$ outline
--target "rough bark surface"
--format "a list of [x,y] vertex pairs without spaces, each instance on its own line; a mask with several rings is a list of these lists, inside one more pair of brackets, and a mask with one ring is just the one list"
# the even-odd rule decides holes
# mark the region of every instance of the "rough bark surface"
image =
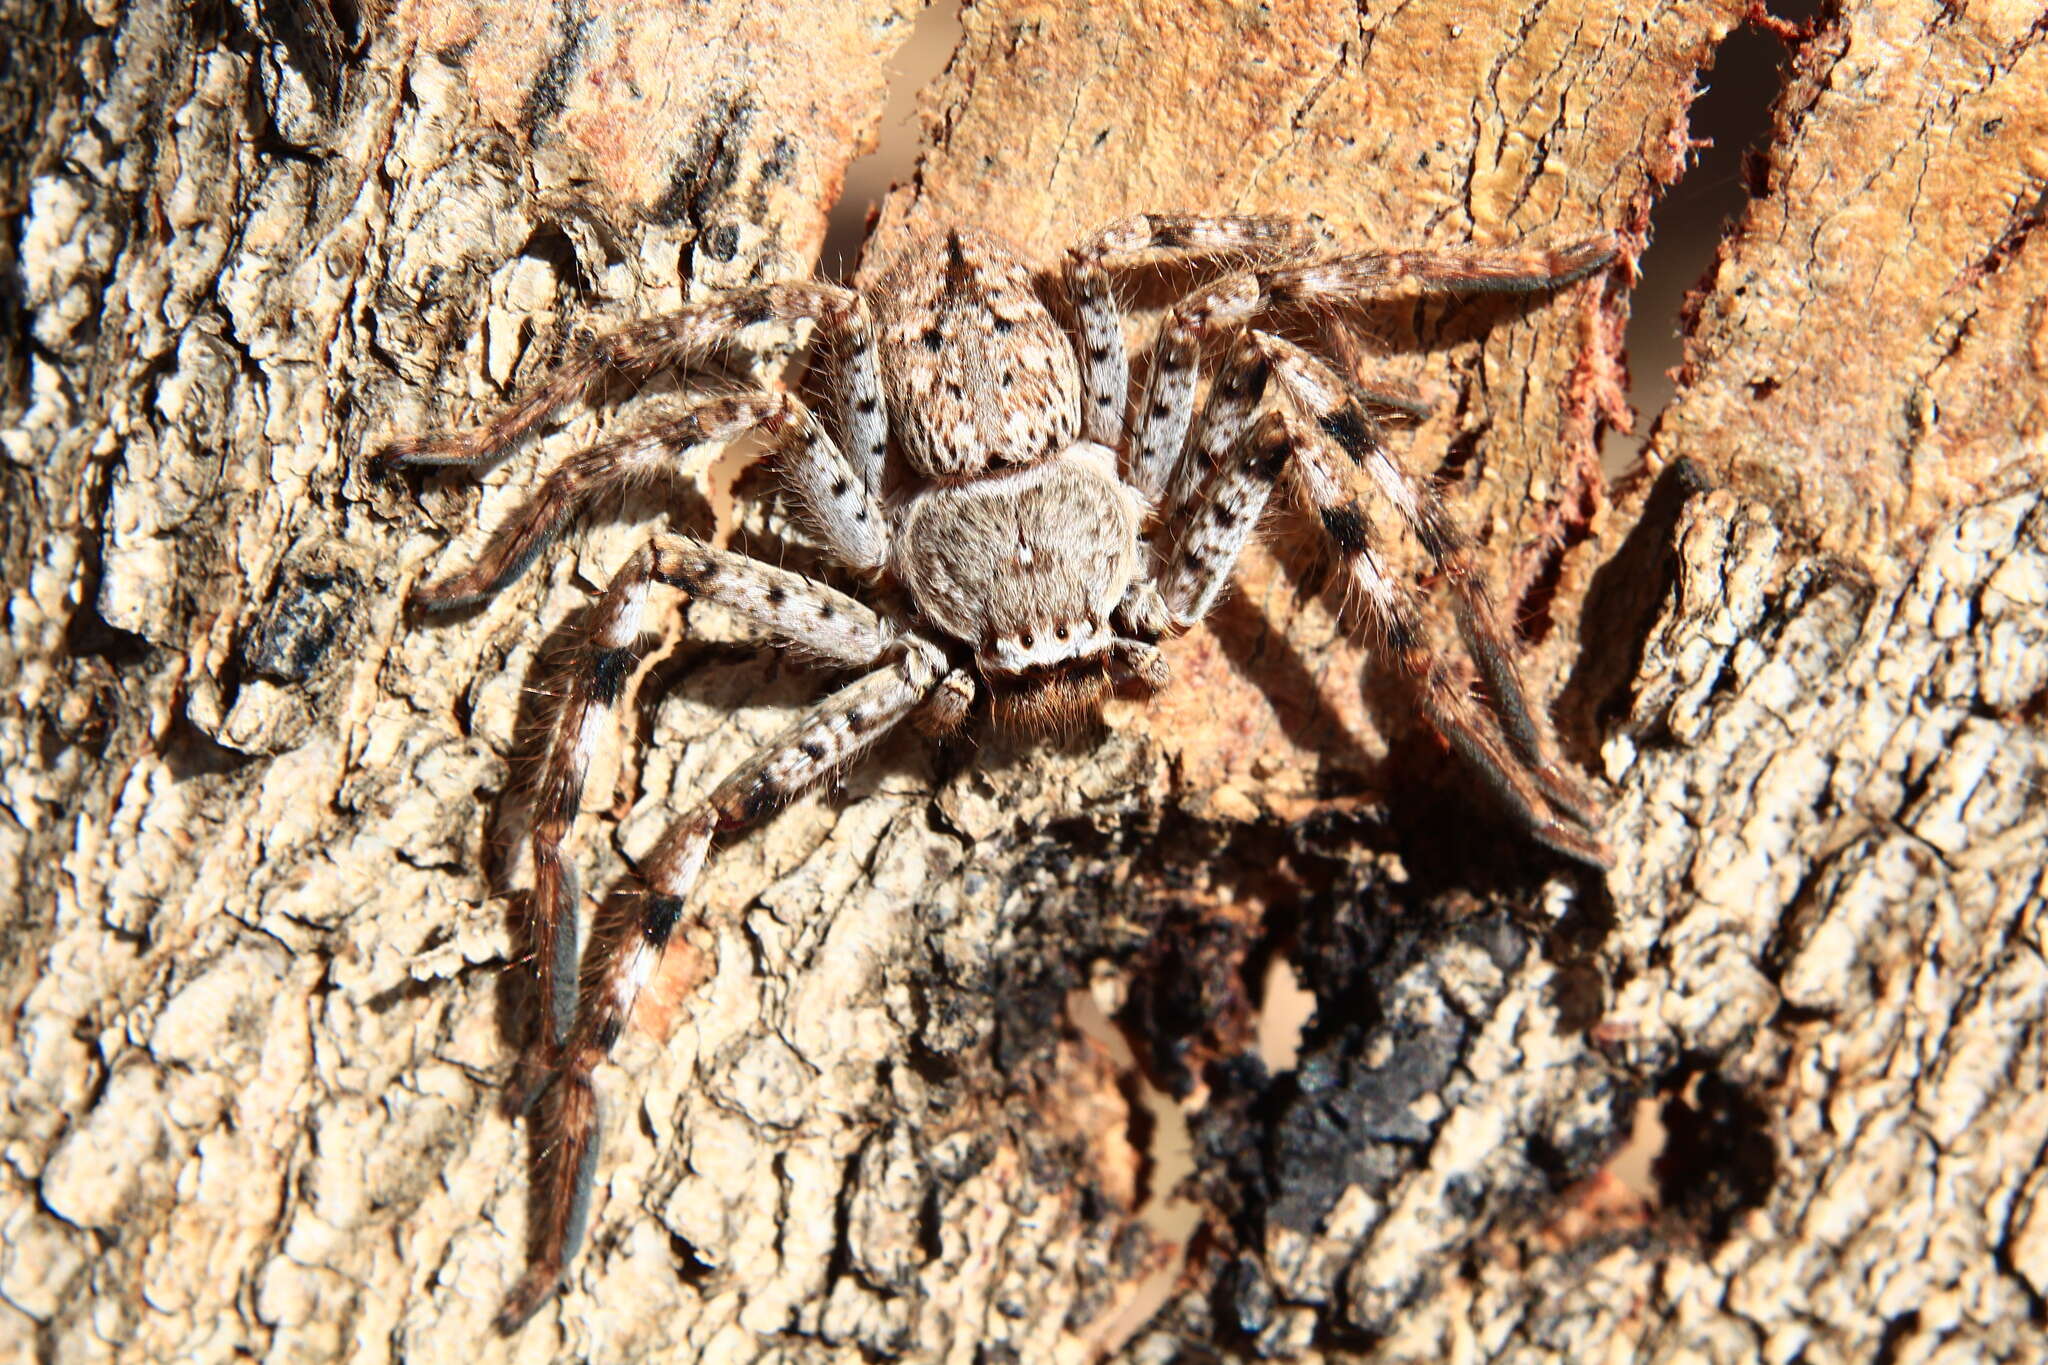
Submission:
[[[1609,490],[1596,462],[1602,427],[1625,419],[1625,277],[1523,302],[1399,302],[1364,319],[1386,366],[1432,400],[1401,450],[1445,483],[1510,605],[1574,756],[1611,783],[1613,875],[1563,870],[1485,808],[1324,593],[1315,539],[1282,526],[1214,624],[1174,646],[1175,691],[1069,746],[902,741],[717,855],[700,894],[709,985],[655,996],[600,1076],[605,1135],[593,1236],[560,1301],[509,1343],[485,1327],[520,1264],[529,1148],[496,1089],[533,1019],[520,983],[520,792],[557,660],[591,595],[659,517],[809,564],[762,477],[725,468],[607,515],[490,604],[449,621],[407,620],[406,588],[463,561],[565,452],[647,419],[675,390],[616,386],[482,479],[369,480],[361,455],[385,436],[468,421],[541,372],[574,330],[657,311],[693,291],[808,271],[847,163],[871,144],[910,2],[0,2],[0,313],[6,712],[0,718],[0,1341],[22,1358],[901,1360],[2040,1359],[2048,1350],[2048,964],[2043,957],[2048,695],[2048,25],[2035,4],[1844,1],[1802,33],[1751,204],[1695,300],[1684,373],[1640,474]],[[918,229],[969,220],[1047,255],[1101,220],[1145,208],[1302,212],[1344,239],[1390,245],[1616,233],[1640,249],[1657,195],[1684,171],[1688,102],[1744,4],[1511,0],[1447,7],[987,1],[928,97],[920,171],[882,207],[864,272]],[[641,678],[617,761],[591,781],[579,852],[586,887],[614,887],[674,812],[821,690],[819,674],[756,650],[736,623],[691,606]],[[1264,968],[1278,954],[1318,999],[1294,1069],[1271,1075],[1252,1048]],[[1194,1241],[1164,1213],[1161,1149],[1183,1122],[1193,1141]],[[1609,1163],[1649,1113],[1665,1132],[1648,1197],[1626,1192]],[[759,337],[764,373],[803,338]]]

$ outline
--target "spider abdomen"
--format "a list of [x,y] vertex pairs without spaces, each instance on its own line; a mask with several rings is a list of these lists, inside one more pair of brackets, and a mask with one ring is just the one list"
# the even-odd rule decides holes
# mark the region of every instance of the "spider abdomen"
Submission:
[[900,450],[914,471],[928,477],[972,476],[1041,462],[1063,451],[1080,434],[1081,382],[1073,345],[1037,293],[1031,270],[1010,246],[985,233],[957,229],[919,243],[900,258],[875,294],[882,387]]

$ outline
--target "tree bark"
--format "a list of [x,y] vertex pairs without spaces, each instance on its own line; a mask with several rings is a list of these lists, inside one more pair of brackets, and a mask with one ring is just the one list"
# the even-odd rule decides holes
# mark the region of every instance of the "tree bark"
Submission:
[[[1072,744],[902,739],[714,857],[687,938],[713,970],[697,993],[656,989],[607,1067],[594,1232],[559,1300],[509,1343],[485,1326],[522,1263],[529,1139],[497,1099],[534,1014],[523,988],[520,815],[536,723],[591,594],[661,519],[815,566],[763,475],[731,463],[607,513],[486,606],[448,621],[407,618],[407,589],[464,562],[561,457],[676,401],[671,383],[601,393],[484,479],[371,480],[362,456],[386,437],[469,422],[548,369],[566,339],[724,286],[809,272],[849,162],[871,146],[910,3],[342,0],[0,2],[4,336],[0,396],[9,707],[0,717],[0,1068],[0,1337],[26,1358],[894,1360],[2040,1359],[2048,1350],[2042,920],[2048,696],[2048,25],[2034,4],[1843,1],[1802,31],[1745,213],[1694,297],[1677,397],[1655,422],[1644,470],[1608,486],[1598,441],[1627,417],[1627,272],[1531,300],[1401,301],[1363,317],[1380,366],[1431,402],[1400,445],[1472,528],[1572,757],[1609,783],[1612,875],[1559,867],[1458,773],[1325,586],[1315,537],[1281,523],[1212,624],[1173,646],[1174,689]],[[1391,246],[1618,234],[1635,259],[1659,195],[1684,172],[1697,78],[1749,5],[1527,0],[1441,6],[981,2],[928,93],[918,174],[880,206],[862,272],[922,229],[971,221],[1044,257],[1110,217],[1154,208],[1310,214],[1340,240]],[[590,782],[577,853],[586,888],[618,888],[672,815],[825,685],[695,604],[637,680],[618,756]],[[1316,1000],[1293,1066],[1269,1071],[1255,1041],[1276,959]],[[760,335],[760,374],[772,377],[804,337]]]

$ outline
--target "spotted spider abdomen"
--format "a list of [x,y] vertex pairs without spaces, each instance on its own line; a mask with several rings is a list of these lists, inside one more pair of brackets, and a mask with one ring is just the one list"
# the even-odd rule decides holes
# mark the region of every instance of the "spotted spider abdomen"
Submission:
[[927,617],[947,633],[973,646],[982,674],[1012,674],[1105,653],[1116,639],[1111,616],[1138,572],[1140,507],[1114,476],[1113,453],[1103,447],[1082,444],[1039,466],[962,484],[930,488],[916,496],[900,513],[895,569]]
[[962,477],[1038,463],[1063,451],[1079,435],[1082,381],[1071,342],[1038,295],[1031,270],[1010,246],[985,233],[958,228],[915,245],[900,258],[871,297],[876,310],[882,386],[898,444],[910,467],[925,477]]

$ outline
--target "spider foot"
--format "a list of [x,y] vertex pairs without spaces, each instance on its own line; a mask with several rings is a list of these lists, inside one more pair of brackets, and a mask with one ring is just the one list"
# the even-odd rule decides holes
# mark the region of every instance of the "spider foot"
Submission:
[[1532,774],[1552,807],[1586,830],[1597,831],[1602,822],[1604,814],[1602,803],[1588,788],[1552,764],[1533,768]]
[[527,1267],[493,1321],[494,1329],[505,1336],[516,1332],[559,1290],[566,1265],[579,1247],[587,1222],[596,1166],[597,1101],[587,1066],[572,1062],[541,1079],[534,1122],[535,1174],[530,1196]]
[[1528,823],[1532,835],[1545,846],[1577,862],[1604,872],[1612,869],[1617,861],[1613,848],[1600,838],[1590,825],[1580,828],[1575,815],[1572,821],[1544,820]]
[[493,1330],[502,1336],[511,1336],[517,1333],[545,1303],[559,1291],[564,1268],[558,1259],[548,1263],[532,1263],[509,1295],[492,1321]]
[[369,472],[374,479],[390,479],[407,468],[473,465],[487,450],[470,433],[433,433],[394,439],[379,447],[369,458]]
[[1557,288],[1591,276],[1612,263],[1619,254],[1615,239],[1609,234],[1601,234],[1554,250],[1550,256],[1548,278],[1542,280],[1533,287],[1540,289]]
[[1523,766],[1477,722],[1477,715],[1468,708],[1440,703],[1431,707],[1435,728],[1470,771],[1477,775],[1539,843],[1578,862],[1602,870],[1612,869],[1616,860],[1614,850],[1597,836],[1602,814],[1597,800],[1553,765]]

